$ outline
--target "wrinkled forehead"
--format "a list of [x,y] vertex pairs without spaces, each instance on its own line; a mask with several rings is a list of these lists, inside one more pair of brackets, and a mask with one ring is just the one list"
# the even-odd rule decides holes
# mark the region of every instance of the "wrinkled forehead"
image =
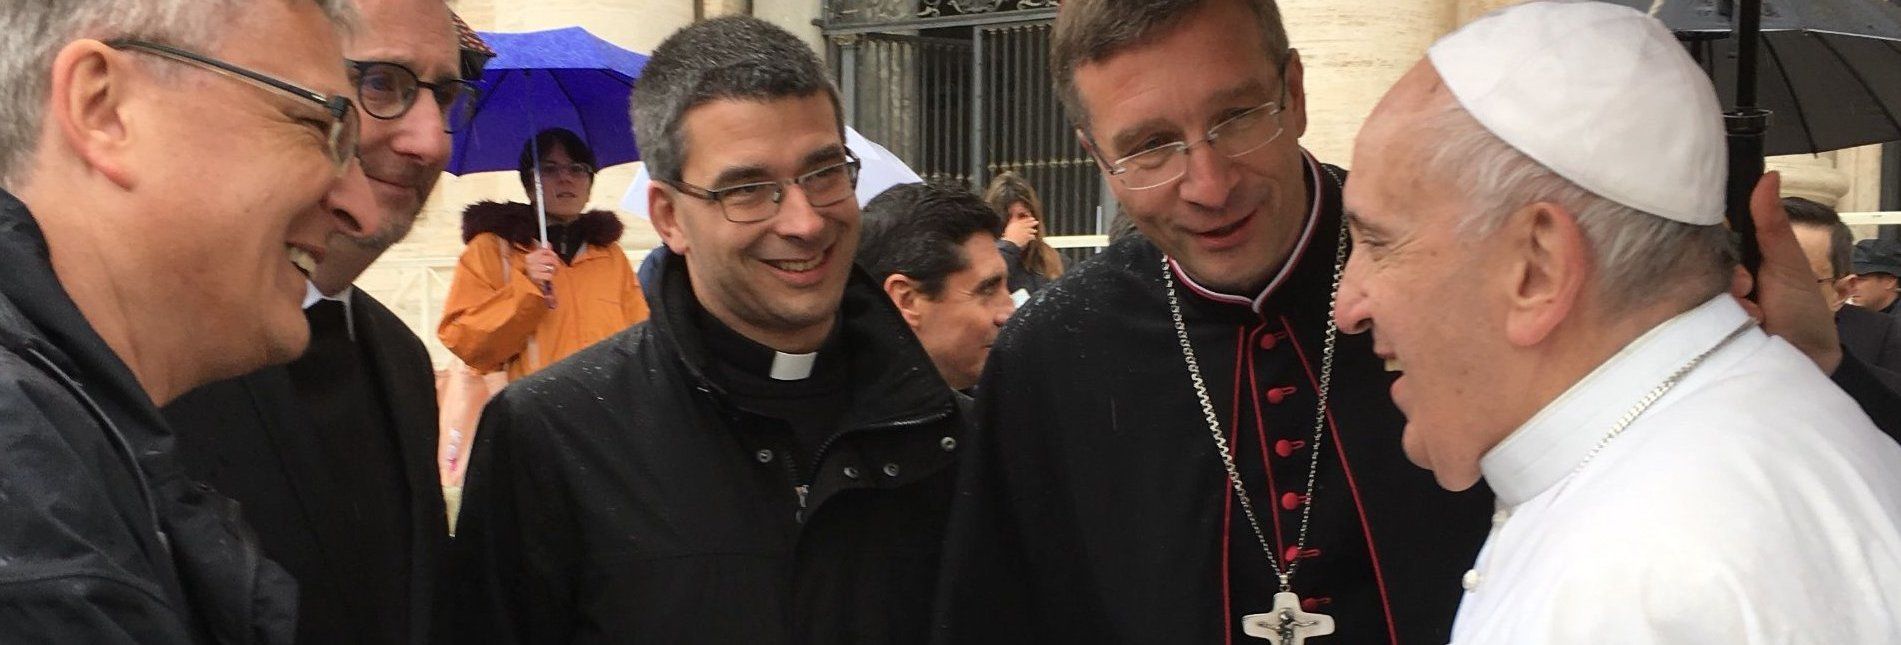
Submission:
[[345,43],[345,54],[349,59],[399,63],[409,68],[425,80],[457,77],[460,71],[459,42],[447,4],[442,0],[357,0],[361,17],[358,27]]

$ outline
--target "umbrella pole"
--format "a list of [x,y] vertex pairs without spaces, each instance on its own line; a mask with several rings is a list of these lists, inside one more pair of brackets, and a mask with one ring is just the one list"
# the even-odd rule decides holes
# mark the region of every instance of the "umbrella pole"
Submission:
[[[543,182],[538,144],[539,135],[535,134],[530,140],[535,195],[534,200],[538,219],[539,233],[542,248],[549,248]],[[551,283],[543,283],[539,285],[548,309],[555,309],[556,303]]]
[[1740,236],[1743,266],[1753,275],[1761,267],[1761,254],[1750,209],[1750,198],[1764,170],[1764,137],[1771,112],[1757,107],[1757,69],[1760,32],[1761,0],[1731,0],[1736,6],[1734,21],[1738,51],[1735,108],[1723,114],[1728,143],[1729,165],[1726,215],[1732,230]]

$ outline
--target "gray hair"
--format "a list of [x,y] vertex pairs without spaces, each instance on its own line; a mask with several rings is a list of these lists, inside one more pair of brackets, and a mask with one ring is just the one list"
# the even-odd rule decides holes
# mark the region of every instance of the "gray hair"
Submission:
[[[1053,26],[1050,65],[1064,110],[1071,123],[1087,132],[1089,128],[1089,116],[1075,87],[1074,74],[1077,67],[1095,62],[1158,39],[1170,32],[1187,17],[1221,0],[1069,0],[1063,3]],[[1278,68],[1289,56],[1289,41],[1276,0],[1242,0],[1251,12],[1260,31],[1265,62]]]
[[670,35],[653,52],[634,88],[631,109],[636,141],[651,177],[657,180],[680,181],[687,151],[679,128],[685,113],[695,107],[716,100],[763,100],[804,97],[822,92],[830,99],[841,140],[845,132],[838,94],[814,52],[802,41],[771,23],[749,16],[725,16],[692,24]]
[[[25,163],[39,144],[39,133],[50,89],[52,61],[62,47],[76,39],[134,37],[200,50],[215,45],[220,35],[214,27],[260,0],[0,0],[0,86],[8,89],[0,99],[0,186],[11,186],[24,179]],[[280,2],[315,2],[338,29],[348,34],[356,19],[354,0],[276,0]]]
[[1738,253],[1731,232],[1722,225],[1691,225],[1656,216],[1597,195],[1560,176],[1492,134],[1456,102],[1448,99],[1447,106],[1422,118],[1420,132],[1427,141],[1417,162],[1437,179],[1462,188],[1468,207],[1457,227],[1460,234],[1471,238],[1491,233],[1520,208],[1539,201],[1558,205],[1573,213],[1594,253],[1598,280],[1594,288],[1610,314],[1627,313],[1665,302],[1698,303],[1728,289]]

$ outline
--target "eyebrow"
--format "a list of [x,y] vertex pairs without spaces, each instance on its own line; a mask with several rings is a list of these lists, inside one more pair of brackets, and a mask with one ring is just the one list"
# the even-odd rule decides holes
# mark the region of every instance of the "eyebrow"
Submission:
[[1356,212],[1351,210],[1347,210],[1343,212],[1343,217],[1351,229],[1375,236],[1384,236],[1387,232],[1384,228],[1370,223],[1363,217]]
[[[1151,118],[1139,122],[1116,133],[1109,141],[1118,151],[1111,156],[1127,155],[1138,151],[1129,149],[1150,133],[1175,129],[1173,124],[1162,118]],[[1262,95],[1272,93],[1272,90],[1253,80],[1217,91],[1210,100],[1210,104],[1222,104],[1240,101],[1248,101],[1252,105],[1272,99],[1260,99]]]
[[[767,181],[770,177],[767,169],[759,165],[745,165],[726,168],[716,175],[710,185],[717,188],[744,182]],[[845,155],[845,149],[842,144],[834,143],[808,153],[801,162],[800,168],[810,168],[821,163],[841,160]]]

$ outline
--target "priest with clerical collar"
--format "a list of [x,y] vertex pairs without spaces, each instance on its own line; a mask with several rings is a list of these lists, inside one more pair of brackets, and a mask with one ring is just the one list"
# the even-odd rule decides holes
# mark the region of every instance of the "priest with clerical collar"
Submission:
[[[1448,489],[1467,489],[1482,477],[1498,495],[1491,534],[1466,577],[1453,643],[1887,643],[1901,635],[1901,447],[1880,434],[1861,410],[1794,346],[1764,332],[1729,292],[1735,265],[1732,237],[1724,226],[1725,144],[1714,89],[1666,28],[1643,13],[1600,2],[1543,2],[1522,4],[1480,19],[1437,43],[1381,102],[1361,133],[1344,197],[1355,242],[1334,313],[1343,331],[1372,333],[1376,353],[1405,370],[1391,392],[1407,419],[1404,450]],[[1773,177],[1756,193],[1757,208],[1776,209]]]

